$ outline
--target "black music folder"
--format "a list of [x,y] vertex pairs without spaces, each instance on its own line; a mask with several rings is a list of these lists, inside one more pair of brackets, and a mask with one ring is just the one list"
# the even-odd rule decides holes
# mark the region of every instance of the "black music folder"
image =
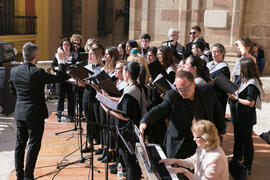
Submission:
[[88,69],[83,66],[83,64],[75,64],[77,65],[72,65],[74,66],[69,68],[69,72],[68,74],[72,76],[74,78],[79,79],[81,80],[86,78],[90,76],[88,75],[93,75],[94,73]]
[[228,79],[225,75],[221,73],[222,74],[220,74],[213,80],[216,85],[220,88],[227,93],[232,94],[234,94],[238,89],[236,85]]
[[168,90],[175,89],[177,89],[161,74],[160,73],[152,83],[155,87],[157,87],[160,92],[165,94]]
[[156,60],[152,62],[153,63],[148,64],[148,68],[150,73],[153,80],[157,78],[156,77],[160,74],[161,74],[167,79],[169,79],[168,76],[167,72],[165,70],[159,61],[160,60]]
[[102,81],[112,78],[103,70],[99,72],[94,74],[92,77],[93,78],[94,78],[98,81]]
[[122,93],[120,90],[119,91],[115,84],[112,80],[111,78],[107,79],[104,79],[106,80],[100,81],[98,83],[98,87],[99,85],[100,89],[102,89],[109,93],[110,96],[119,97],[123,94]]

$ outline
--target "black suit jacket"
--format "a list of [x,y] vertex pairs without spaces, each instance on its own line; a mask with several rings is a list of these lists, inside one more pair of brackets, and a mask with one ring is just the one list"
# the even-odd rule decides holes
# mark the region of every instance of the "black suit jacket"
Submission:
[[44,89],[46,83],[51,83],[65,80],[70,77],[65,73],[66,69],[65,65],[60,65],[60,71],[59,75],[52,75],[44,71],[44,69],[38,68],[33,64],[28,62],[24,62],[24,63],[12,69],[10,75],[10,82],[9,80],[11,92],[16,95],[17,95],[17,99],[15,109],[15,113],[14,118],[17,120],[22,120],[32,122],[30,121],[41,120],[48,117],[48,112],[47,107],[45,102]]
[[[170,122],[166,132],[166,136],[164,142],[166,150],[167,156],[171,158],[175,157],[183,142],[187,138],[191,139],[193,137],[190,130],[192,123],[192,119],[188,118],[187,112],[188,112],[186,104],[181,95],[175,90],[169,90],[165,95],[163,102],[151,109],[148,113],[144,115],[140,123],[145,123],[148,125],[152,123],[160,118],[165,117],[169,117]],[[225,134],[226,130],[226,126],[225,119],[222,112],[222,109],[216,97],[214,88],[208,84],[203,85],[196,85],[195,93],[202,106],[197,108],[203,108],[204,115],[199,119],[206,119],[212,121],[216,126],[218,130],[219,134]]]

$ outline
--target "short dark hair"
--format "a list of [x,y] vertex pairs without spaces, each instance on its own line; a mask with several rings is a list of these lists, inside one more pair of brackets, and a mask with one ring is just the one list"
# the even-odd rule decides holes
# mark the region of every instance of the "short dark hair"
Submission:
[[151,40],[151,36],[148,34],[146,33],[142,35],[141,38],[142,39],[148,39],[150,41]]
[[191,29],[198,30],[196,31],[201,32],[201,28],[199,26],[195,25],[196,26],[192,26]]
[[133,40],[128,40],[126,44],[128,44],[133,48],[138,48],[138,44],[137,41]]
[[205,42],[204,42],[200,40],[197,41],[192,43],[193,46],[194,44],[196,48],[198,48],[203,52],[205,49]]
[[38,46],[35,44],[31,42],[28,42],[23,46],[22,51],[23,57],[25,61],[32,61],[35,57],[37,54],[38,50]]
[[193,83],[194,81],[194,77],[192,73],[187,71],[182,70],[178,70],[180,71],[177,71],[175,78],[175,79],[178,78],[182,78],[180,79],[185,78],[190,82]]
[[217,47],[222,54],[223,54],[222,58],[224,59],[226,53],[226,49],[225,48],[222,44],[217,43],[213,45],[213,47]]

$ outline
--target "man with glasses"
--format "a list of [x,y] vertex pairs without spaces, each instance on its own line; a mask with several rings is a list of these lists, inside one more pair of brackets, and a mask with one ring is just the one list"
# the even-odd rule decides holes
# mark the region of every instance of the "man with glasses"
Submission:
[[199,85],[195,85],[194,78],[192,73],[181,70],[177,72],[175,82],[177,90],[171,90],[166,93],[162,103],[152,108],[148,113],[144,115],[140,123],[139,129],[143,137],[145,129],[158,119],[168,117],[169,123],[165,137],[164,142],[166,153],[168,158],[179,158],[183,159],[188,157],[195,153],[196,148],[196,144],[193,140],[193,136],[190,130],[193,120],[207,119],[213,122],[217,128],[221,139],[225,134],[226,128],[225,117],[224,119],[222,108],[218,101],[216,97],[214,88],[209,84]]
[[[190,41],[187,45],[186,43],[186,48],[184,52],[183,53],[184,56],[187,57],[191,55],[192,55],[192,45],[195,40],[195,39],[199,37],[201,33],[201,28],[198,26],[192,26],[189,34],[190,34],[191,39],[191,43]],[[206,48],[207,46],[209,50],[209,45],[210,44],[206,43]]]
[[184,50],[184,48],[179,42],[178,44],[179,32],[178,30],[174,28],[170,28],[168,32],[168,35],[169,41],[166,41],[161,45],[168,46],[171,48],[173,52],[174,62],[178,64],[181,59],[183,58],[183,54],[182,54]]

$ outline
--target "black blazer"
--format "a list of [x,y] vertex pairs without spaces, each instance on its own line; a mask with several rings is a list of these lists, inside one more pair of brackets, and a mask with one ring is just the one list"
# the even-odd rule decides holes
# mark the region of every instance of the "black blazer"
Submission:
[[[170,122],[166,132],[166,136],[164,141],[164,145],[166,149],[167,156],[170,158],[175,157],[183,142],[186,137],[193,138],[192,134],[190,130],[192,123],[192,119],[188,118],[187,111],[187,107],[182,97],[176,90],[169,90],[165,95],[164,99],[162,103],[152,108],[148,113],[144,115],[140,123],[145,123],[148,125],[162,117],[169,117]],[[203,108],[204,116],[199,118],[206,119],[212,121],[216,126],[218,130],[219,134],[225,134],[226,130],[226,124],[225,119],[222,112],[222,109],[216,97],[214,88],[210,84],[196,85],[195,93],[198,99],[203,106],[197,108]]]
[[42,120],[48,117],[48,112],[47,107],[45,102],[44,89],[46,83],[50,83],[62,81],[66,80],[70,77],[65,73],[66,69],[65,65],[59,65],[60,71],[58,75],[52,75],[44,71],[44,69],[38,68],[33,64],[28,62],[24,62],[24,63],[16,67],[12,68],[10,75],[10,81],[9,81],[11,92],[15,95],[17,95],[17,99],[15,109],[15,114],[14,118],[17,120],[22,120],[30,122],[36,120]]

